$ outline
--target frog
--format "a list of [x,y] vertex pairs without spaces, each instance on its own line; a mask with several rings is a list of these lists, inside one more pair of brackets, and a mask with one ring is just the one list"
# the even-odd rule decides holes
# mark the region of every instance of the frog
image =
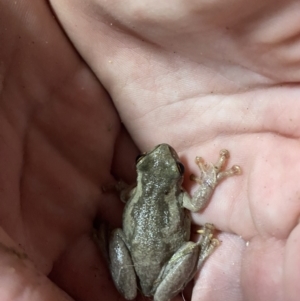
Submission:
[[139,156],[136,163],[137,177],[136,184],[123,194],[123,199],[126,203],[123,214],[122,223],[122,228],[118,228],[112,231],[109,242],[108,253],[111,275],[117,289],[125,299],[132,300],[136,298],[138,290],[145,296],[150,297],[155,301],[166,301],[170,300],[183,290],[187,284],[195,275],[219,244],[219,240],[214,237],[214,224],[206,223],[202,229],[197,232],[201,234],[198,242],[191,241],[191,218],[190,213],[200,211],[206,207],[217,184],[224,178],[241,173],[241,169],[237,164],[227,170],[223,170],[229,156],[229,152],[221,149],[219,159],[215,164],[207,163],[200,157],[195,157],[202,176],[191,175],[191,180],[195,181],[199,186],[192,198],[182,187],[185,169],[177,153],[170,145],[164,143],[158,145],[150,151]]

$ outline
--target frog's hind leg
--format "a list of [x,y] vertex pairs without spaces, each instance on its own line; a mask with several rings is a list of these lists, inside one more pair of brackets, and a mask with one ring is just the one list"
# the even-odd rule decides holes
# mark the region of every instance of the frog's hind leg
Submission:
[[156,281],[154,288],[154,301],[168,301],[174,297],[184,289],[187,284],[194,276],[197,271],[203,264],[207,258],[211,255],[215,248],[219,245],[219,241],[213,237],[214,226],[211,224],[206,224],[201,231],[200,229],[201,237],[199,242],[195,243],[190,241],[185,243],[171,258],[167,264],[165,265]]
[[154,301],[167,301],[171,299],[184,289],[187,283],[191,280],[195,273],[197,269],[197,264],[200,252],[200,246],[193,242],[186,242],[171,258],[167,264],[165,265],[156,281],[154,288]]
[[112,236],[109,245],[109,250],[110,268],[112,277],[116,287],[120,293],[124,296],[125,299],[130,300],[134,299],[137,294],[137,284],[136,275],[130,253],[125,243],[123,231],[120,229],[116,229],[112,232]]

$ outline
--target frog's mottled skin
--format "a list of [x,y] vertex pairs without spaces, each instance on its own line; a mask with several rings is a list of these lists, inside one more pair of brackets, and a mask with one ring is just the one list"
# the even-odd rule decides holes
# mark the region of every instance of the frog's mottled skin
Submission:
[[132,190],[124,210],[123,219],[123,229],[116,229],[112,234],[109,249],[110,266],[113,279],[118,289],[125,298],[129,300],[136,298],[137,286],[145,296],[153,296],[155,301],[165,301],[169,300],[179,293],[191,279],[207,257],[211,254],[218,241],[212,238],[213,225],[206,224],[202,233],[201,240],[196,243],[189,241],[191,224],[189,214],[185,208],[196,211],[205,206],[214,188],[220,179],[239,172],[237,165],[228,171],[220,172],[225,160],[228,156],[228,152],[221,154],[219,161],[216,165],[207,165],[198,157],[196,161],[202,171],[201,179],[193,177],[195,181],[201,183],[200,187],[192,200],[182,187],[184,168],[179,159],[177,154],[173,148],[166,144],[162,144],[140,158],[137,163],[137,186]]

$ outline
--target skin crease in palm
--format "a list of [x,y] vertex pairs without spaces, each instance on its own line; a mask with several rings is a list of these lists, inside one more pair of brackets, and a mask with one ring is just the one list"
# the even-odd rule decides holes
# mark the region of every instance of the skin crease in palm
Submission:
[[[211,221],[220,231],[218,238],[222,243],[195,277],[192,292],[185,292],[173,300],[214,301],[298,301],[300,294],[300,234],[299,219],[300,211],[299,164],[300,108],[300,2],[295,0],[243,1],[239,0],[191,1],[105,1],[53,0],[49,1],[3,0],[0,4],[0,81],[1,85],[0,128],[0,301],[71,300],[90,301],[103,300],[122,300],[112,283],[107,266],[93,239],[93,225],[96,220],[108,220],[113,227],[119,227],[123,207],[115,193],[104,192],[102,188],[115,183],[118,178],[132,184],[135,178],[134,158],[141,151],[146,151],[161,143],[168,143],[176,149],[186,168],[186,174],[198,173],[193,159],[198,155],[213,162],[221,148],[228,148],[234,161],[243,166],[243,176],[231,178],[218,186],[207,208],[191,216],[196,227]],[[192,194],[196,185],[186,179],[184,187]]]

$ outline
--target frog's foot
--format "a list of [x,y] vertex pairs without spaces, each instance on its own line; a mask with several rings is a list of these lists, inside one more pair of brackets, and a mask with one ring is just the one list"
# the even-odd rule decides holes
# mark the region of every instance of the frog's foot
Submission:
[[215,229],[214,225],[212,224],[206,223],[203,228],[203,229],[197,231],[197,233],[201,234],[201,237],[198,243],[201,247],[198,264],[197,266],[198,270],[203,264],[206,259],[212,254],[215,249],[220,243],[218,239],[214,238],[213,237],[213,233]]
[[233,165],[230,169],[222,171],[221,172],[222,169],[226,164],[229,158],[229,151],[225,149],[222,149],[220,152],[219,160],[218,161],[215,165],[215,168],[217,172],[217,181],[219,181],[227,177],[235,175],[241,174],[241,169],[239,165]]
[[195,161],[199,168],[201,172],[200,178],[192,174],[189,178],[199,184],[200,187],[198,189],[195,193],[192,200],[192,206],[195,208],[191,211],[197,211],[204,208],[209,200],[214,190],[218,183],[223,179],[231,176],[241,174],[241,169],[239,165],[233,165],[229,170],[223,170],[223,169],[227,162],[229,157],[229,151],[224,149],[220,151],[220,155],[218,161],[214,164],[210,163],[206,163],[201,157],[196,157]]
[[210,175],[214,174],[216,178],[215,180],[215,184],[216,184],[222,179],[231,176],[236,175],[241,173],[241,168],[237,165],[233,165],[230,169],[223,171],[222,170],[226,164],[228,160],[230,155],[228,150],[224,149],[220,150],[220,155],[218,161],[214,164],[210,163],[206,163],[202,157],[196,157],[195,161],[198,166],[200,170],[202,175],[201,178],[194,176],[196,175],[191,175],[191,179],[201,185],[207,180],[208,180]]

